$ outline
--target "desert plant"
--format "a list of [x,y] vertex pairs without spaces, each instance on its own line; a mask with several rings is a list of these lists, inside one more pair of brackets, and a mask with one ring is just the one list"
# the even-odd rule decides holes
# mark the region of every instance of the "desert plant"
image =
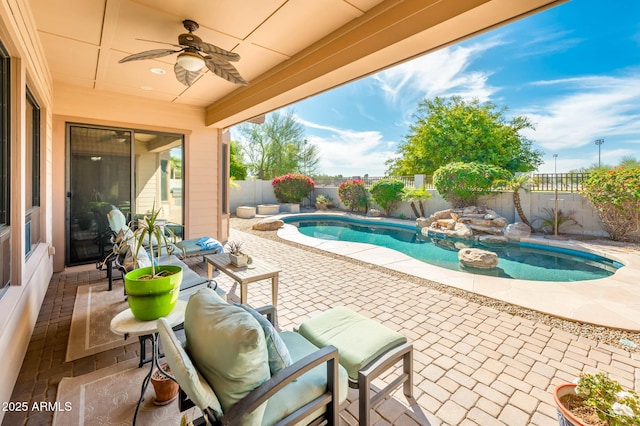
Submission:
[[433,182],[439,194],[447,201],[451,202],[455,208],[478,204],[477,203],[479,195],[485,195],[491,193],[496,182],[508,180],[512,179],[512,174],[507,170],[493,165],[476,162],[465,163],[459,162],[454,162],[441,167],[433,174]]
[[365,214],[368,210],[368,195],[363,180],[348,180],[341,183],[338,187],[338,193],[340,201],[351,211],[364,211]]
[[230,240],[225,245],[229,253],[236,255],[244,254],[242,248],[243,250],[243,247],[244,243]]
[[506,190],[513,191],[513,195],[514,205],[518,214],[522,221],[522,222],[532,228],[532,226],[525,214],[523,210],[519,193],[520,189],[526,192],[530,192],[528,187],[534,183],[534,181],[530,174],[522,174],[509,180],[497,181],[496,186],[504,186]]
[[129,224],[129,229],[135,226],[135,231],[128,231],[118,237],[111,255],[121,256],[125,260],[122,265],[128,270],[131,268],[135,269],[138,262],[138,257],[141,250],[148,248],[149,253],[151,272],[150,276],[144,276],[138,278],[140,279],[150,279],[166,275],[170,273],[164,269],[156,273],[157,266],[164,251],[170,256],[172,255],[175,247],[170,241],[176,238],[170,228],[166,227],[164,223],[160,223],[158,217],[161,212],[161,208],[156,210],[154,201],[150,212],[141,216],[136,216],[135,221]]
[[369,191],[373,200],[384,210],[387,216],[390,216],[394,209],[395,210],[402,199],[402,191],[404,187],[404,183],[398,179],[390,178],[386,178],[375,182],[370,188]]
[[[408,201],[413,212],[416,217],[425,217],[425,213],[424,208],[422,201],[432,198],[432,194],[423,187],[418,188],[408,187],[403,188],[402,196],[403,200]],[[416,203],[419,208],[419,213],[416,207]]]
[[319,209],[323,210],[327,209],[332,206],[333,202],[331,198],[326,196],[322,194],[320,194],[316,197],[315,204],[316,208]]
[[584,180],[582,193],[598,211],[599,217],[605,229],[613,240],[622,240],[628,237],[629,233],[640,228],[640,168],[619,167],[611,170],[595,170]]
[[272,184],[276,198],[280,203],[299,203],[313,191],[315,184],[312,179],[304,175],[290,173],[285,175],[279,176],[272,180]]
[[[533,219],[531,227],[537,231],[550,232],[554,232],[556,229],[556,214],[554,208],[545,208],[541,210],[545,213],[544,216],[540,216]],[[573,217],[573,211],[569,211],[568,213],[564,213],[562,210],[558,209],[557,220],[557,228],[558,233],[562,227],[566,225],[576,225],[581,226]],[[540,223],[540,225],[536,227],[536,223]]]

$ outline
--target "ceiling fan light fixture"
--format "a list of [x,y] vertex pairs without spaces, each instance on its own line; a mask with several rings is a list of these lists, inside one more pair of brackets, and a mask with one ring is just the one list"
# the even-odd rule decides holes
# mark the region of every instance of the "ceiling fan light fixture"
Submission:
[[195,72],[201,70],[205,64],[204,60],[199,54],[192,52],[186,51],[179,54],[177,58],[177,63],[183,68],[188,71]]

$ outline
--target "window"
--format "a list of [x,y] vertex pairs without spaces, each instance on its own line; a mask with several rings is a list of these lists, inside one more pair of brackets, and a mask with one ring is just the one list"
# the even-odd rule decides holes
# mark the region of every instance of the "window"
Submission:
[[10,245],[10,228],[9,230],[10,206],[9,200],[10,192],[10,182],[9,178],[10,174],[10,133],[9,129],[10,121],[9,113],[10,105],[10,63],[9,56],[3,45],[0,42],[0,295],[5,292],[10,283],[10,262],[11,258]]
[[27,93],[25,107],[25,133],[26,149],[25,174],[27,181],[25,192],[25,206],[26,210],[25,225],[25,254],[29,255],[33,246],[40,241],[40,151],[40,109],[31,92],[27,89]]

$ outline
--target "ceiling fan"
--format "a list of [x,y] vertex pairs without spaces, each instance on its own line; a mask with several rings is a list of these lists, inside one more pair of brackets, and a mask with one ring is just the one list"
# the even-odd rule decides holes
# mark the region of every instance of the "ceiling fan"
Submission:
[[175,53],[179,53],[174,69],[176,77],[183,85],[191,86],[200,74],[200,70],[205,66],[216,75],[235,84],[248,85],[248,82],[244,80],[234,66],[230,64],[230,60],[234,62],[240,59],[239,55],[203,41],[197,36],[192,33],[200,27],[194,20],[184,20],[183,24],[188,33],[178,35],[178,44],[167,43],[150,40],[142,40],[151,42],[171,45],[180,49],[156,49],[133,54],[121,59],[118,63],[164,57]]

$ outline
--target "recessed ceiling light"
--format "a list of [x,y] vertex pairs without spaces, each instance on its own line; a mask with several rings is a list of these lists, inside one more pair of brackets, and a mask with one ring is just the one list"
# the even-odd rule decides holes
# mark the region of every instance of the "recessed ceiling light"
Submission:
[[150,72],[159,75],[163,75],[167,72],[163,69],[157,68],[152,68],[151,67]]
[[143,90],[148,91],[150,91],[154,89],[150,86],[143,86],[139,87]]

